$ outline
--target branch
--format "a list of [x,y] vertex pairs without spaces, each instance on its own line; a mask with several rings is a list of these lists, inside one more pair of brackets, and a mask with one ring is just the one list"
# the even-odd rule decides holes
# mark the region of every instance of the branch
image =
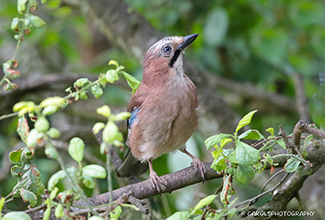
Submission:
[[324,139],[325,137],[325,132],[319,129],[314,128],[309,126],[308,125],[304,120],[299,120],[297,124],[295,126],[293,132],[293,141],[294,145],[298,146],[300,145],[301,135],[304,132],[311,134],[314,136],[319,137]]
[[300,117],[301,118],[305,120],[309,125],[311,122],[307,97],[305,92],[304,79],[303,75],[296,73],[293,78],[294,78],[295,89],[296,99],[296,104]]
[[292,112],[297,112],[296,106],[296,102],[292,98],[282,95],[275,93],[270,93],[256,87],[250,83],[243,83],[237,82],[217,76],[216,74],[205,71],[207,73],[207,77],[211,86],[218,88],[222,88],[234,92],[239,95],[245,97],[249,97],[261,100],[265,102],[269,105],[271,105],[278,109],[287,111]]
[[[170,193],[178,189],[183,188],[187,186],[202,182],[202,178],[200,174],[196,170],[195,168],[191,166],[179,171],[170,174],[164,175],[160,177],[163,181],[167,183],[167,187],[160,193]],[[152,185],[150,180],[145,180],[145,181],[131,185],[126,186],[112,191],[113,200],[118,198],[125,193],[131,192],[131,196],[141,199],[152,197],[160,194],[156,190],[154,186]],[[95,206],[108,203],[109,201],[109,193],[103,193],[103,194],[90,198],[89,199],[90,203]],[[205,181],[213,179],[222,177],[223,175],[218,174],[216,171],[211,168],[211,162],[205,163],[206,172],[207,170]],[[83,201],[77,201],[74,205],[83,206]]]
[[[195,168],[192,166],[176,172],[162,176],[161,175],[162,180],[167,183],[167,188],[161,193],[170,193],[176,190],[193,184],[202,182],[200,174],[196,172]],[[131,192],[131,195],[139,199],[149,198],[155,196],[159,194],[151,184],[150,179],[142,182],[131,185],[126,186],[112,191],[113,200],[119,197],[124,193]],[[316,162],[315,161],[323,163],[325,162],[325,148],[323,147],[316,148],[315,146],[307,146],[306,149],[308,155],[306,159],[312,162]],[[109,193],[105,193],[88,199],[92,205],[99,205],[108,203],[109,199]],[[223,177],[210,167],[212,162],[205,162],[205,167],[207,171],[206,181]],[[283,157],[279,158],[275,158],[273,163],[278,164],[276,167],[282,167],[287,161],[287,157]],[[277,150],[279,151],[263,152],[261,154],[267,153],[271,155],[276,155],[281,154],[284,150]],[[77,201],[74,205],[82,206],[82,201]],[[269,165],[266,169],[270,169]]]

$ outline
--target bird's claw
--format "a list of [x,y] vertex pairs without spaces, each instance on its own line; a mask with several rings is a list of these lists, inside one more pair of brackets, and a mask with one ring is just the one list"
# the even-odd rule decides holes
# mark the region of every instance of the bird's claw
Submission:
[[167,188],[167,183],[159,177],[156,173],[157,172],[151,172],[150,175],[150,179],[153,186],[157,191],[159,194]]
[[204,163],[200,160],[198,158],[194,157],[192,163],[191,163],[194,167],[200,174],[202,178],[202,179],[203,184],[205,179],[206,173],[206,169]]

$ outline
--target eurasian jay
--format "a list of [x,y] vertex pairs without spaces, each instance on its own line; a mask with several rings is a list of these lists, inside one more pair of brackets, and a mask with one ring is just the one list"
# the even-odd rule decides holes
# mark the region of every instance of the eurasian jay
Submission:
[[163,38],[152,46],[148,50],[144,60],[143,80],[139,87],[132,96],[128,105],[128,110],[132,116],[127,120],[128,132],[128,136],[126,144],[130,147],[131,153],[129,151],[117,173],[119,177],[124,177],[137,176],[143,174],[147,169],[149,164],[150,172],[150,179],[155,189],[160,193],[162,185],[166,187],[166,183],[157,175],[152,166],[152,161],[162,155],[179,149],[193,159],[192,165],[200,172],[203,181],[206,171],[203,163],[186,150],[185,142],[191,137],[198,124],[198,107],[196,89],[195,85],[183,71],[183,64],[182,51],[188,46],[197,38],[198,34],[194,34],[183,37],[175,36]]

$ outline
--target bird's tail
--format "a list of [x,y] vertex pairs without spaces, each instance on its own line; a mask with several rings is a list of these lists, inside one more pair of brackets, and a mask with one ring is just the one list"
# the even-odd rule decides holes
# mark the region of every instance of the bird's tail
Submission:
[[122,165],[118,168],[117,172],[117,176],[120,177],[129,177],[138,176],[146,172],[148,168],[148,163],[146,162],[142,162],[136,159],[132,154],[130,148],[129,150],[123,161]]

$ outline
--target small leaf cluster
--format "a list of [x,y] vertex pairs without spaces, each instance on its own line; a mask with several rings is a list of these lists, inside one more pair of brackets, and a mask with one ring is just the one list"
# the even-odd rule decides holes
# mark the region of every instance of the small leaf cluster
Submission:
[[[97,164],[93,164],[82,166],[82,162],[84,153],[84,149],[85,145],[82,139],[75,137],[70,140],[68,151],[70,155],[79,165],[78,169],[73,166],[57,172],[51,176],[48,182],[48,189],[51,193],[49,198],[45,201],[47,208],[44,214],[44,219],[48,219],[52,208],[55,207],[55,215],[58,219],[64,216],[64,210],[68,210],[75,200],[80,199],[82,193],[81,186],[84,186],[91,189],[95,188],[95,182],[93,178],[106,178],[106,172],[105,168]],[[59,189],[57,185],[60,181],[67,178],[68,178],[71,184],[72,184],[72,188],[59,193]]]
[[12,176],[18,178],[18,182],[11,192],[10,196],[17,197],[21,197],[24,202],[29,202],[31,207],[35,206],[37,202],[37,197],[45,193],[44,192],[45,188],[41,180],[41,176],[40,172],[36,166],[31,161],[34,157],[34,149],[26,147],[10,152],[9,157],[10,163],[14,164],[11,168],[11,172]]
[[[24,15],[24,17],[13,17],[11,24],[11,28],[15,33],[14,38],[18,41],[17,46],[15,53],[12,58],[3,64],[3,71],[5,75],[0,82],[1,86],[3,82],[7,82],[4,86],[4,90],[7,91],[12,90],[17,88],[16,84],[11,82],[10,80],[14,79],[20,76],[21,73],[22,72],[14,69],[18,67],[18,63],[15,57],[17,54],[20,44],[23,40],[25,34],[30,34],[33,29],[42,27],[46,23],[39,17],[30,13],[37,10],[38,4],[36,0],[17,0],[17,9],[18,13]],[[46,2],[46,0],[42,0],[42,4]]]
[[113,83],[119,80],[119,74],[122,74],[126,80],[128,84],[132,90],[131,94],[132,94],[136,91],[140,84],[140,81],[139,81],[131,75],[124,71],[123,72],[124,66],[119,65],[117,61],[113,60],[112,60],[107,64],[109,65],[113,65],[117,68],[115,69],[111,69],[106,72],[105,77],[106,75],[105,80],[108,82]]
[[103,106],[98,108],[97,109],[97,113],[107,118],[107,122],[106,124],[102,122],[97,122],[93,127],[93,132],[96,134],[102,130],[103,130],[102,136],[103,140],[103,143],[100,150],[102,154],[105,154],[107,144],[112,145],[119,147],[123,147],[124,146],[123,141],[123,136],[115,122],[118,121],[122,121],[127,119],[132,115],[128,112],[123,112],[116,114],[117,115],[111,113],[111,109],[106,105]]
[[[250,123],[252,118],[256,111],[252,111],[243,117],[239,122],[235,130],[235,134],[221,134],[215,135],[207,139],[205,142],[208,150],[213,146],[216,150],[212,152],[214,160],[211,166],[214,169],[219,172],[226,170],[226,174],[233,175],[241,182],[246,183],[253,179],[255,175],[255,171],[253,165],[258,164],[261,159],[260,156],[260,151],[252,147],[241,140],[243,139],[260,140],[264,137],[256,130],[250,129],[238,136],[238,131],[242,128]],[[235,149],[223,149],[224,146],[231,142],[235,144]]]
[[[214,159],[211,165],[212,168],[221,174],[223,174],[223,185],[218,189],[218,193],[204,198],[192,209],[188,211],[183,211],[177,212],[168,218],[168,220],[179,219],[183,220],[201,218],[205,217],[207,219],[220,219],[225,216],[232,217],[238,210],[233,206],[238,197],[230,201],[230,197],[236,194],[236,192],[233,186],[233,176],[241,183],[245,184],[252,180],[256,175],[265,169],[267,164],[271,165],[271,172],[277,164],[273,160],[278,157],[290,157],[284,167],[285,172],[293,172],[298,170],[301,163],[307,164],[308,162],[299,156],[292,154],[283,154],[272,156],[266,153],[261,157],[261,152],[267,150],[273,150],[273,146],[278,145],[286,149],[287,147],[284,143],[282,137],[276,137],[274,134],[274,128],[269,128],[265,130],[270,134],[266,139],[257,129],[249,129],[240,134],[238,132],[244,127],[250,124],[253,116],[258,111],[254,110],[245,115],[239,122],[233,134],[220,134],[209,137],[205,140],[205,144],[208,150],[214,148],[212,155]],[[209,211],[211,203],[217,198],[219,193],[220,201],[224,204],[224,208],[211,211]],[[310,144],[314,143],[312,134],[305,138],[304,147]],[[251,146],[244,142],[245,139],[253,140],[258,142]],[[234,146],[234,148],[223,148],[228,144]],[[303,149],[302,154],[306,157],[306,153]],[[202,208],[208,209],[208,212],[204,212]],[[261,145],[259,150],[254,147]]]

